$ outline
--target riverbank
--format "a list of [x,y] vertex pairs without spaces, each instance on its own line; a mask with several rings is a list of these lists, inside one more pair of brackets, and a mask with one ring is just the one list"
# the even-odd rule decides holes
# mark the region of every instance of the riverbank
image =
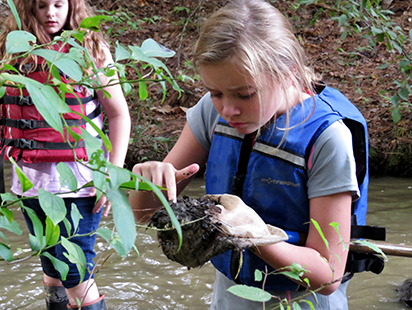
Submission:
[[[372,49],[368,48],[367,33],[350,35],[345,39],[341,39],[343,28],[338,26],[338,22],[332,19],[329,11],[320,6],[313,5],[296,9],[291,6],[297,1],[279,1],[270,1],[289,17],[297,36],[307,53],[309,62],[322,77],[323,81],[345,94],[361,111],[368,123],[370,155],[370,174],[408,177],[412,176],[412,113],[411,109],[412,97],[402,108],[400,121],[395,124],[392,118],[392,103],[388,98],[399,89],[395,82],[406,79],[399,69],[400,54],[394,50],[390,51],[382,42]],[[150,100],[140,101],[136,88],[127,98],[132,118],[132,129],[131,142],[126,160],[127,168],[131,169],[135,163],[150,160],[161,160],[173,146],[185,123],[185,111],[196,103],[205,92],[192,61],[192,48],[198,36],[199,27],[203,20],[219,7],[225,4],[228,0],[140,0],[125,2],[114,0],[102,1],[88,0],[98,13],[111,16],[113,20],[104,24],[102,30],[113,47],[117,41],[125,45],[140,45],[146,38],[152,38],[170,49],[176,51],[176,55],[165,62],[174,76],[185,75],[192,79],[185,82],[179,81],[179,85],[184,91],[181,95],[170,89],[164,101],[159,87],[155,85],[148,87]],[[389,8],[394,14],[390,18],[403,29],[404,34],[408,37],[412,26],[412,13],[410,0],[393,0]],[[4,18],[6,3],[0,0],[0,21]],[[408,53],[412,53],[412,47],[408,44],[404,48]],[[132,80],[136,74],[130,70],[129,76]]]
[[[392,103],[382,96],[396,90],[394,81],[403,78],[398,68],[399,54],[390,51],[383,45],[377,46],[371,53],[367,48],[368,40],[360,35],[349,36],[344,40],[340,39],[341,29],[328,13],[322,13],[317,6],[302,7],[297,11],[291,8],[290,3],[277,1],[273,4],[288,15],[299,39],[307,52],[309,61],[327,84],[340,90],[358,107],[368,122],[370,154],[370,172],[375,175],[412,176],[412,114],[409,106],[404,106],[401,119],[396,125],[392,119]],[[140,102],[136,100],[130,100],[130,108],[133,120],[132,140],[127,158],[128,169],[132,167],[135,163],[148,160],[161,160],[173,145],[180,133],[185,121],[185,110],[194,105],[205,92],[191,61],[191,50],[196,39],[201,21],[226,1],[136,1],[127,5],[122,3],[122,10],[130,15],[135,14],[131,20],[146,20],[138,30],[129,28],[116,38],[126,44],[140,44],[144,39],[152,38],[178,53],[166,63],[174,75],[184,74],[194,78],[192,83],[178,82],[184,92],[180,98],[177,93],[170,91],[165,101],[161,103],[161,95],[156,95],[157,87],[152,88],[151,94],[156,98],[151,102]],[[407,35],[412,26],[412,14],[408,1],[394,0],[390,9],[394,12],[393,19],[404,31]],[[100,3],[97,7],[106,11],[120,9],[118,2]],[[316,13],[318,19],[315,24],[309,25]],[[113,32],[122,30],[114,25]],[[157,18],[152,22],[147,22],[147,18]]]

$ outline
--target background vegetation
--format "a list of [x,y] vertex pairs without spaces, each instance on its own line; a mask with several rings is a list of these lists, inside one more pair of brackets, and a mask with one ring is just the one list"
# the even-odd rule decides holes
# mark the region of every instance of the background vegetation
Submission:
[[[387,1],[386,7],[381,1],[317,1],[307,0],[295,1],[271,0],[273,4],[288,16],[300,41],[307,52],[309,61],[327,84],[340,90],[360,109],[369,123],[370,147],[370,173],[400,176],[412,176],[411,98],[411,37],[412,13],[410,1],[404,0]],[[130,149],[127,160],[130,169],[136,162],[155,159],[162,159],[177,139],[185,120],[185,110],[196,102],[205,93],[192,62],[192,48],[197,37],[202,20],[228,1],[184,0],[139,0],[126,3],[112,0],[102,2],[91,0],[91,4],[101,13],[113,16],[113,20],[105,24],[104,29],[109,40],[113,42],[117,40],[125,44],[139,44],[147,38],[152,38],[176,52],[176,56],[167,60],[166,64],[174,75],[183,74],[192,77],[184,82],[179,80],[179,86],[185,91],[180,98],[176,92],[170,92],[164,101],[157,85],[148,89],[153,100],[140,101],[135,91],[128,96],[133,123]]]

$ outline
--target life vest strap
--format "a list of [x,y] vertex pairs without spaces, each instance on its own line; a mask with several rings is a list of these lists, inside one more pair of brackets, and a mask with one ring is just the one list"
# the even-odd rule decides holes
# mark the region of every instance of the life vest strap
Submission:
[[[20,106],[27,105],[32,105],[34,104],[31,97],[29,96],[18,96],[4,95],[0,100],[0,104],[15,104]],[[67,105],[74,105],[85,104],[93,100],[93,95],[92,97],[91,95],[83,98],[65,98],[65,101]]]
[[3,139],[2,146],[12,146],[21,149],[29,149],[31,150],[36,149],[59,150],[76,149],[85,147],[85,142],[82,140],[73,143],[73,145],[68,142],[45,142],[41,141],[29,140],[21,138],[22,139]]
[[[50,128],[51,126],[44,120],[36,120],[16,119],[2,118],[0,121],[0,126],[4,126],[8,127],[17,128],[22,130],[27,129]],[[74,126],[82,126],[86,124],[86,120],[82,119],[70,119],[66,120],[66,124],[71,127]],[[93,119],[101,114],[102,110],[100,103],[93,111],[85,116],[90,119]]]

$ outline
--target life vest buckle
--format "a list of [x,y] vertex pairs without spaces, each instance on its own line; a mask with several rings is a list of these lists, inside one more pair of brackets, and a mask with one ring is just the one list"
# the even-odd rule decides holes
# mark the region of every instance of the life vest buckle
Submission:
[[17,105],[21,106],[26,105],[33,105],[33,103],[30,96],[22,96],[22,98],[21,96],[17,102]]
[[23,129],[32,129],[36,128],[34,126],[34,120],[19,119],[18,122],[19,125],[18,128]]
[[34,149],[35,140],[18,139],[16,141],[17,146],[16,144],[15,147],[22,149],[28,148],[29,149]]

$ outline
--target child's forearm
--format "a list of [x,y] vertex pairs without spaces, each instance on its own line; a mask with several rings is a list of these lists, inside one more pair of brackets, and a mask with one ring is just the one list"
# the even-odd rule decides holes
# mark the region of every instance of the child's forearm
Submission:
[[110,162],[116,166],[123,167],[126,156],[128,149],[130,134],[130,124],[131,124],[129,116],[127,112],[127,116],[121,115],[115,117],[109,121],[109,138],[111,142],[112,146],[112,153],[110,157]]

